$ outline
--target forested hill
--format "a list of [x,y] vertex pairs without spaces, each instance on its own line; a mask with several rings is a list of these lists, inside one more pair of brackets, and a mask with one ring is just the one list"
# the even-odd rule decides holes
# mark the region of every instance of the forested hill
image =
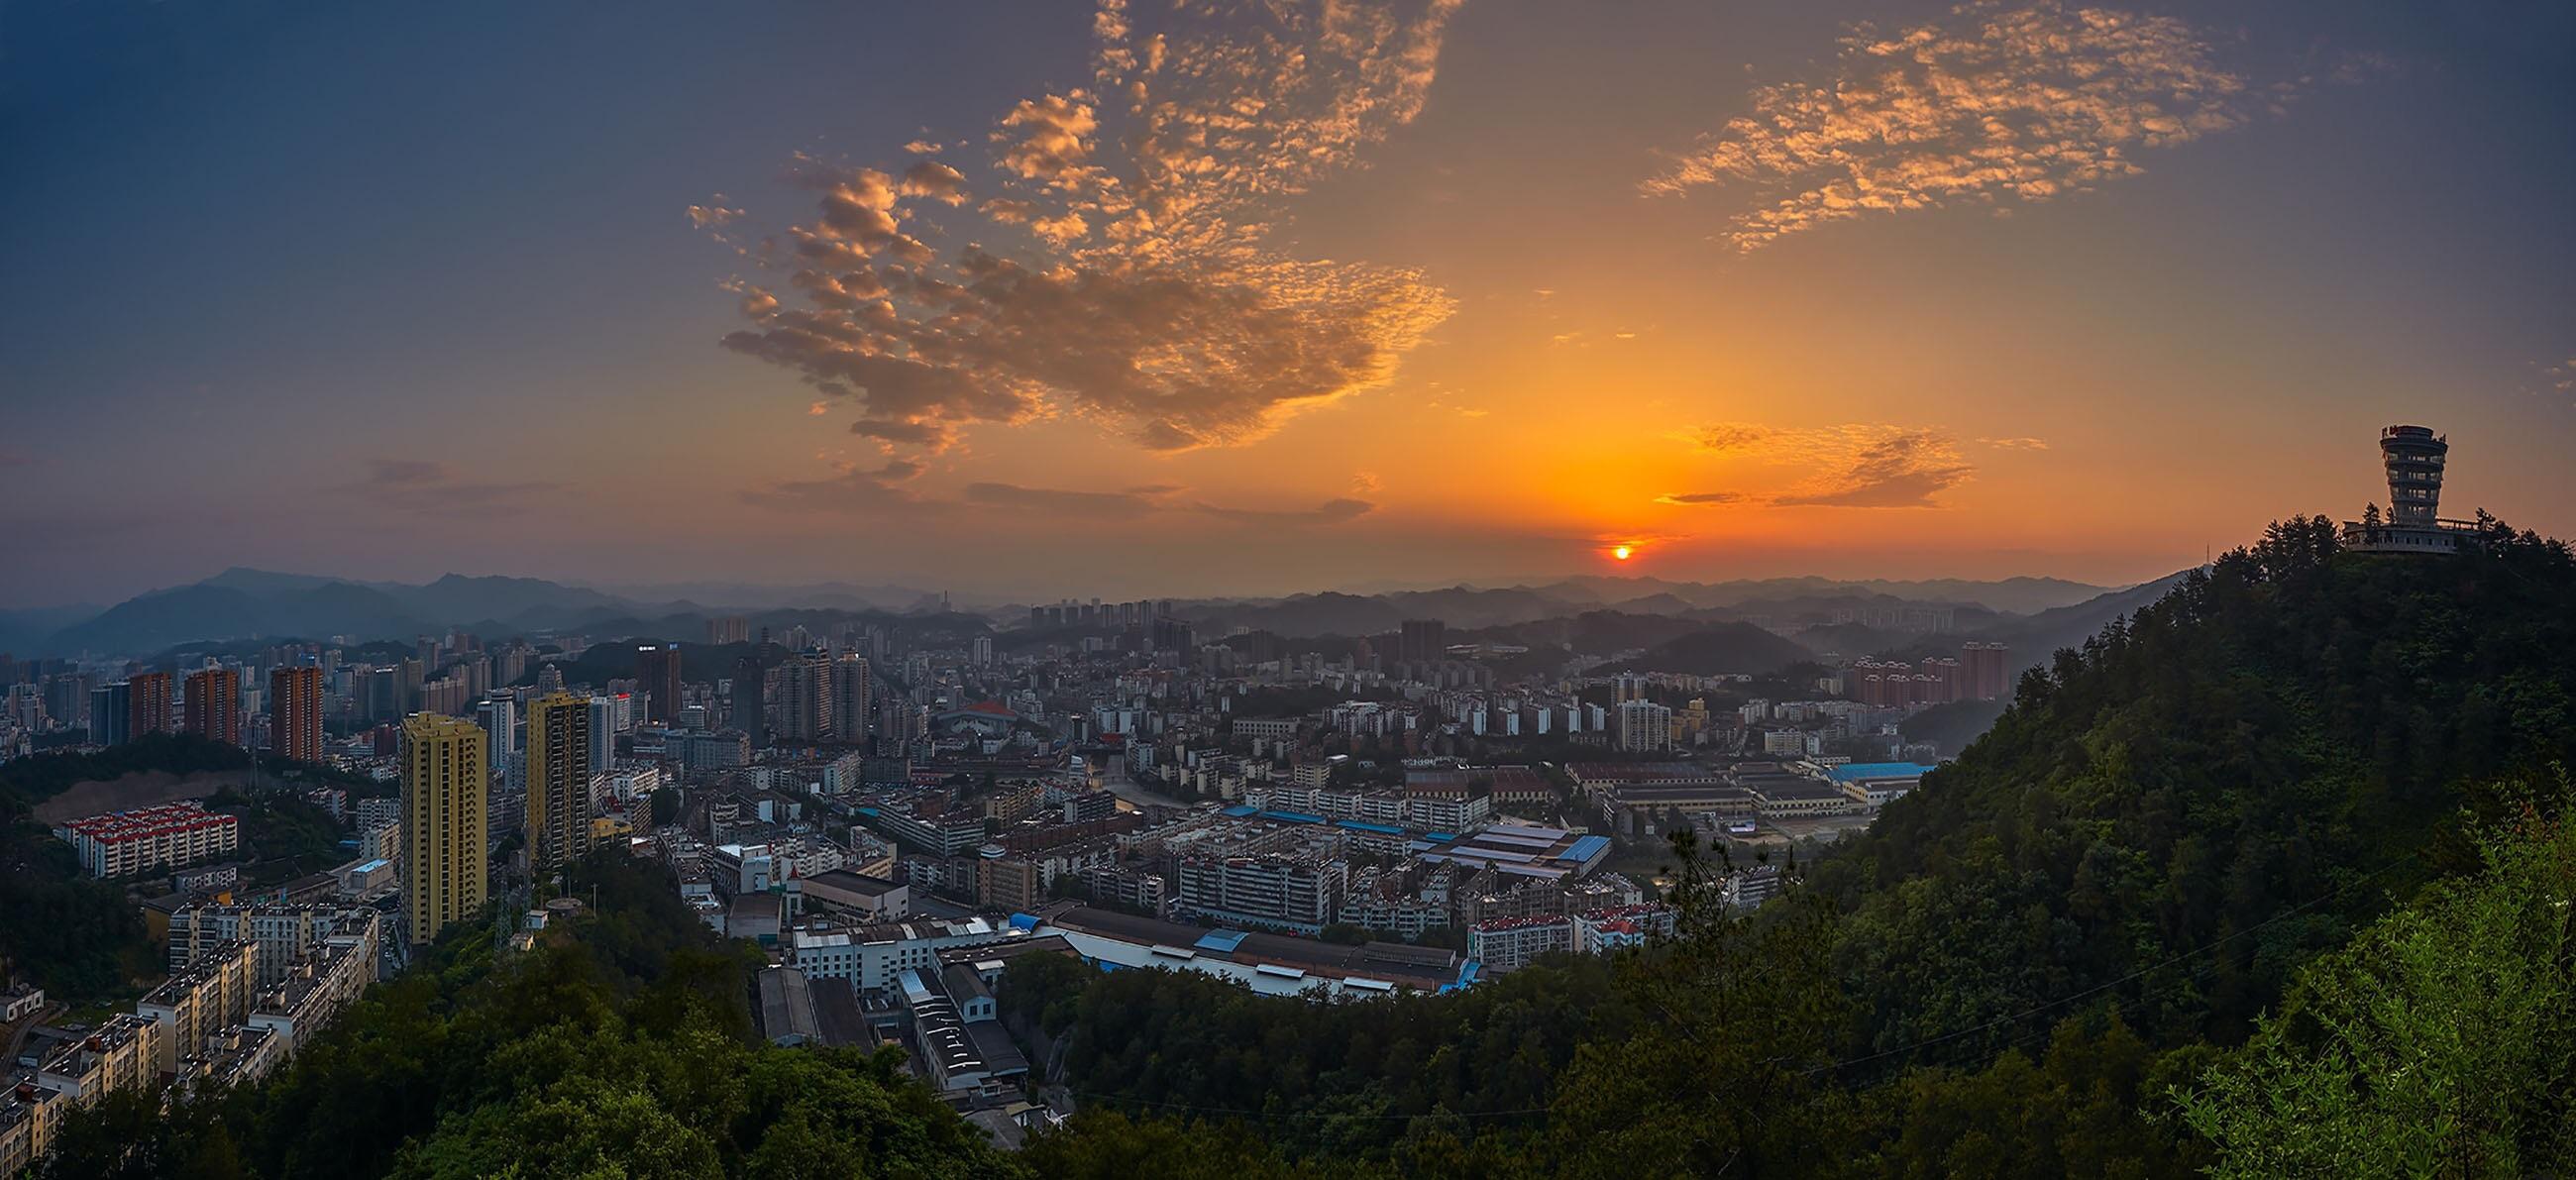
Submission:
[[[1813,880],[1849,908],[1837,957],[1881,1049],[2002,1019],[1980,1036],[2000,1042],[2032,1031],[2007,1017],[2123,979],[2126,1018],[2155,1043],[2237,1039],[2302,961],[2347,939],[2350,919],[2381,897],[2470,862],[2457,837],[2460,808],[2495,812],[2482,784],[2576,762],[2576,567],[2563,544],[2498,531],[2486,550],[2443,559],[2338,553],[2331,522],[2319,517],[2275,525],[2261,545],[2226,556],[2154,604],[2022,679],[2015,702],[1989,733],[1882,815],[1870,834],[1819,868]],[[2215,942],[2219,949],[2178,962],[2174,957]]]

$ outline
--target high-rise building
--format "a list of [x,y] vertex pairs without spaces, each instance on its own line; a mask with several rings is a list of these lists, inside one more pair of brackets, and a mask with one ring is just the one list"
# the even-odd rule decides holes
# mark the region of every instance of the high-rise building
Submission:
[[488,755],[493,762],[505,765],[518,751],[518,700],[514,692],[505,691],[492,694],[476,704],[476,721],[489,735]]
[[315,764],[322,760],[323,726],[322,721],[323,669],[309,665],[274,668],[270,676],[271,751],[278,757]]
[[1650,682],[1645,675],[1638,673],[1622,673],[1614,677],[1613,705],[1650,698]]
[[555,870],[589,852],[591,829],[592,734],[589,700],[569,693],[556,693],[537,699],[529,711],[526,767],[528,840],[532,870],[541,873]]
[[1617,708],[1618,749],[1631,752],[1649,752],[1669,749],[1671,742],[1672,712],[1667,707],[1642,698],[1620,702]]
[[715,644],[744,643],[750,639],[750,629],[747,619],[741,616],[711,617],[707,622],[708,643]]
[[184,683],[183,730],[227,744],[240,746],[242,736],[239,673],[237,669],[216,667],[189,673]]
[[1971,641],[1963,645],[1958,662],[1957,673],[1961,681],[1960,694],[1964,699],[1985,701],[2005,698],[2011,694],[2009,654],[2007,646],[2001,643],[1984,643]]
[[96,744],[110,746],[122,744],[131,740],[131,681],[120,681],[93,688],[91,696],[89,738]]
[[616,716],[617,701],[607,696],[592,696],[586,701],[590,717],[591,763],[594,773],[610,770],[615,758],[615,736],[618,731]]
[[130,680],[128,735],[137,738],[150,734],[171,732],[173,719],[173,679],[169,673],[152,672],[134,675]]
[[412,943],[429,943],[449,923],[472,918],[486,899],[489,772],[485,731],[470,722],[431,714],[418,714],[403,723],[403,899]]
[[855,655],[847,655],[838,660],[833,670],[831,687],[833,737],[842,744],[857,745],[866,743],[870,727],[873,682],[868,659]]
[[809,743],[830,739],[834,733],[834,669],[831,662],[819,656],[799,655],[782,662],[777,669],[776,700],[777,736],[784,740]]
[[637,677],[642,691],[648,696],[647,720],[668,723],[676,720],[681,707],[682,685],[681,654],[677,644],[646,644],[639,646],[637,653]]
[[1415,663],[1438,662],[1446,656],[1445,623],[1437,618],[1401,621],[1398,657],[1402,662]]
[[730,684],[730,726],[744,732],[754,750],[764,748],[769,744],[765,686],[766,672],[756,659],[745,657],[736,661]]

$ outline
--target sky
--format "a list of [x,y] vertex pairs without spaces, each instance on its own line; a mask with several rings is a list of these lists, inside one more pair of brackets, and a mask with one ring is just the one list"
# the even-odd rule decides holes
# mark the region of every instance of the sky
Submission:
[[2378,498],[2377,429],[2422,421],[2454,444],[2445,511],[2576,533],[2576,8],[2549,2],[1762,3],[1415,0],[393,5],[13,0],[0,19],[0,607],[110,601],[239,565],[390,580],[494,572],[600,583],[861,581],[1030,597],[1243,594],[1619,572],[1678,578],[2055,576],[2122,585],[2181,569],[2293,512],[2352,516]]

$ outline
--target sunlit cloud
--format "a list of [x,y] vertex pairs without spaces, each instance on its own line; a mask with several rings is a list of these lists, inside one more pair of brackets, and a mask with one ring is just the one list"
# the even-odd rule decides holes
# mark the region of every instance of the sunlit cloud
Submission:
[[2002,437],[1998,438],[1980,438],[1976,440],[1979,444],[1999,449],[2040,451],[2049,449],[2049,444],[2047,440],[2035,437]]
[[[1411,268],[1291,256],[1269,240],[1285,202],[1415,117],[1432,85],[1443,34],[1458,0],[1162,5],[1132,16],[1122,0],[1103,0],[1096,13],[1092,85],[1021,100],[991,127],[982,164],[920,158],[897,172],[798,159],[796,180],[821,194],[814,216],[765,237],[752,256],[785,273],[784,282],[750,285],[741,309],[751,325],[724,338],[726,347],[789,369],[860,414],[854,431],[890,444],[942,450],[966,427],[1069,416],[1094,420],[1156,451],[1239,444],[1264,437],[1289,415],[1389,381],[1403,357],[1452,312],[1453,300]],[[951,209],[936,225],[925,214],[933,203]]]
[[708,205],[690,205],[687,211],[693,225],[702,228],[716,228],[725,226],[744,215],[744,210],[725,205],[726,197],[720,193],[714,195]]
[[1954,439],[1934,431],[1881,424],[1853,424],[1821,428],[1782,428],[1750,423],[1713,423],[1694,428],[1679,436],[1706,451],[1725,456],[1743,456],[1796,469],[1803,473],[1786,489],[1765,495],[1732,490],[1697,492],[1659,497],[1660,503],[1696,506],[1740,503],[1787,507],[1900,508],[1939,507],[1937,495],[1971,479],[1975,469],[1962,456]]
[[434,461],[379,458],[369,460],[365,476],[335,489],[389,510],[408,513],[484,515],[517,509],[539,494],[555,491],[563,485],[548,481],[505,482],[462,478],[442,463]]
[[2172,147],[2238,127],[2257,106],[2278,103],[2282,86],[2258,95],[2244,75],[2219,65],[2205,36],[2179,19],[2042,0],[2032,4],[1972,3],[1952,10],[1943,20],[1884,34],[1866,24],[1847,31],[1828,79],[1763,86],[1751,95],[1751,109],[1702,139],[1642,186],[1649,195],[1675,195],[1706,187],[1728,188],[1756,201],[1730,216],[1725,238],[1744,251],[1828,223],[1870,214],[1935,208],[1962,202],[1996,206],[2045,201],[2143,170],[2134,157],[2141,150]]

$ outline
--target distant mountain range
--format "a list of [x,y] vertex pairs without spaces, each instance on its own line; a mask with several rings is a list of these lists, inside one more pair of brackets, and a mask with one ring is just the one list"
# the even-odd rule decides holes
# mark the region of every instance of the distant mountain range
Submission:
[[[1208,639],[1247,629],[1294,638],[1383,635],[1410,619],[1439,618],[1458,634],[1493,630],[1496,641],[1559,644],[1580,652],[1605,655],[1674,643],[1703,630],[1735,635],[1741,642],[1702,639],[1670,653],[1696,665],[1755,671],[1789,660],[1793,634],[1810,654],[1869,654],[1922,644],[1926,637],[1835,622],[1869,607],[1928,606],[1950,610],[1956,638],[1994,636],[2033,661],[2160,594],[2163,582],[2119,591],[2049,578],[1905,582],[1786,578],[1710,583],[1586,576],[1529,586],[1411,589],[1369,594],[1329,592],[1272,598],[1176,600],[1173,607]],[[745,614],[758,626],[820,625],[856,618],[912,618],[940,628],[982,629],[973,617],[932,620],[943,604],[940,594],[903,586],[830,583],[775,587],[712,581],[633,588],[633,594],[525,577],[447,575],[420,585],[235,568],[191,584],[142,594],[104,609],[76,607],[0,612],[0,650],[24,655],[149,654],[181,645],[346,635],[361,640],[402,640],[456,628],[490,636],[581,630],[598,635],[698,640],[709,616]],[[1018,625],[1027,607],[1003,604],[988,615],[1000,628]]]

